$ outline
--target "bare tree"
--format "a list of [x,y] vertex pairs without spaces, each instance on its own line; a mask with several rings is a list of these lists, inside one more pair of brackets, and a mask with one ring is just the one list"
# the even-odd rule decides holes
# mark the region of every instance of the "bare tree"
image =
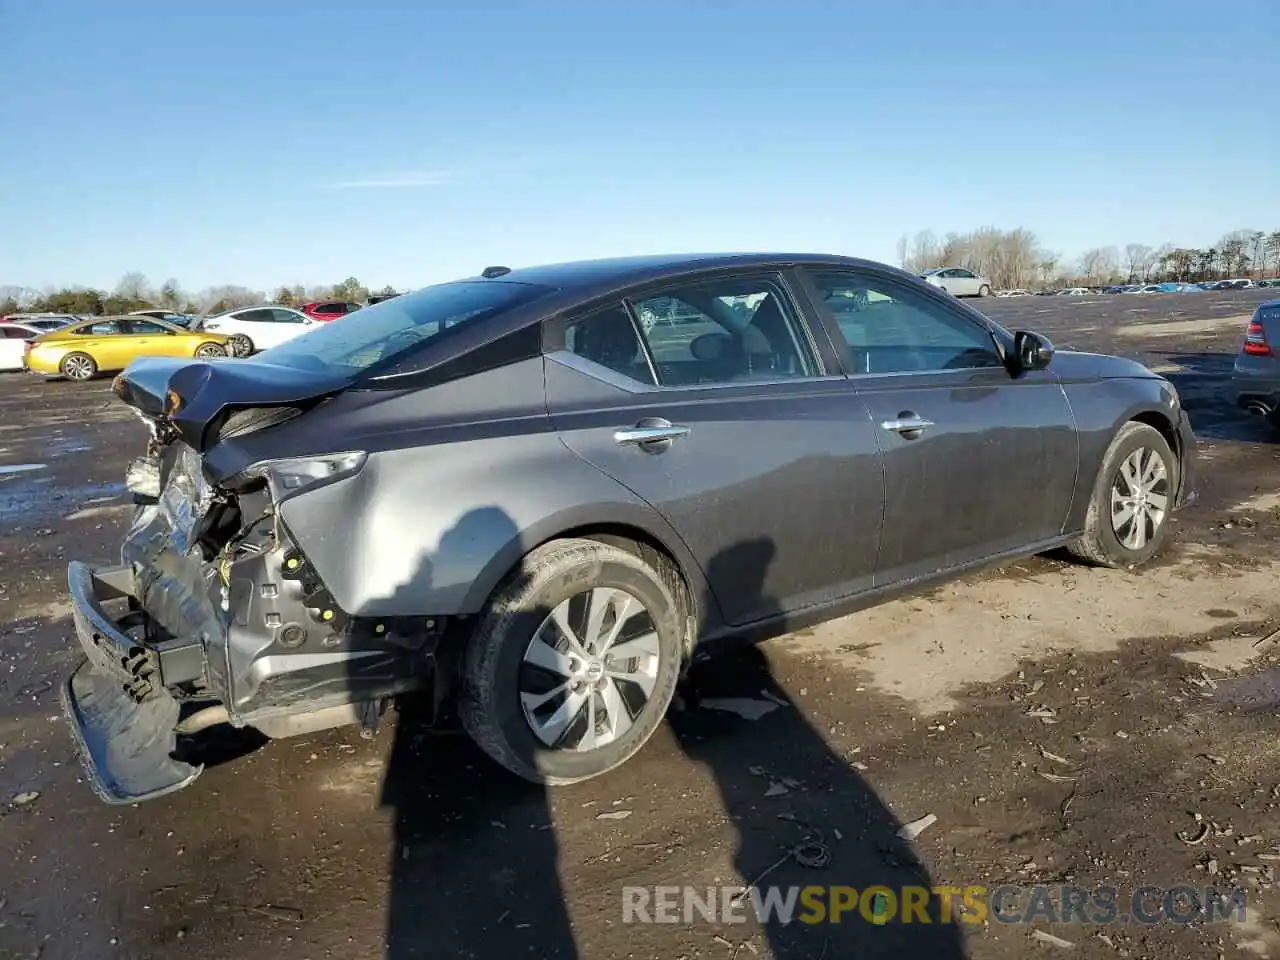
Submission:
[[1082,276],[1087,283],[1093,283],[1099,276],[1100,267],[1105,255],[1102,248],[1092,248],[1081,254],[1079,260],[1080,271]]
[[1138,243],[1130,243],[1125,245],[1124,252],[1125,264],[1128,270],[1128,279],[1130,283],[1135,282],[1141,275],[1143,264],[1147,263],[1152,252],[1151,247]]
[[118,300],[145,303],[152,303],[153,297],[148,280],[144,274],[134,271],[122,276],[114,291],[114,295]]

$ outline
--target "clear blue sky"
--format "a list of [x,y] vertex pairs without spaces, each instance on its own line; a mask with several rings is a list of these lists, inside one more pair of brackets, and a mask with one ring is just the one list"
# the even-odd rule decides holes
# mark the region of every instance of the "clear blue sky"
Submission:
[[1218,7],[1178,0],[893,0],[889,2],[604,0],[403,2],[0,0],[0,283],[113,285],[127,271],[177,278],[188,290],[230,281],[266,289],[281,283],[335,282],[353,274],[369,285],[413,286],[473,273],[485,266],[636,252],[773,248],[841,252],[891,261],[903,232],[1025,226],[1068,257],[1094,245],[1131,242],[1206,245],[1234,228],[1280,229],[1280,132],[1276,54],[1280,47],[1280,1],[1244,0]]

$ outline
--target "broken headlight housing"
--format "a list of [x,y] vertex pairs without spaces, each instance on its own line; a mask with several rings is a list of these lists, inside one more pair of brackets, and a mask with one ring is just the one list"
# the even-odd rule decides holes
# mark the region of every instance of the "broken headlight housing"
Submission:
[[227,484],[233,488],[243,488],[258,479],[266,483],[273,503],[277,503],[306,491],[353,476],[362,469],[369,455],[362,451],[347,451],[340,453],[308,457],[275,459],[257,462],[244,469]]

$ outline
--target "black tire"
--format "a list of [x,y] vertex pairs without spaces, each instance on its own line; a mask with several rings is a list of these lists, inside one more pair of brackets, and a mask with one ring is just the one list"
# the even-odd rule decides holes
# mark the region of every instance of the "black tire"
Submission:
[[62,376],[69,380],[84,381],[92,379],[98,373],[98,366],[92,357],[84,353],[74,352],[64,356],[60,364],[60,369]]
[[[1066,547],[1077,558],[1092,565],[1110,568],[1124,568],[1140,566],[1159,554],[1167,544],[1170,533],[1170,513],[1180,481],[1180,465],[1164,436],[1155,428],[1139,422],[1128,422],[1117,433],[1108,448],[1092,490],[1082,535]],[[1156,491],[1165,495],[1165,510],[1159,523],[1145,523],[1147,535],[1140,548],[1127,547],[1116,530],[1112,515],[1112,492],[1118,481],[1125,462],[1139,450],[1150,450],[1164,462],[1166,480]]]
[[195,357],[199,359],[206,359],[221,358],[227,356],[227,351],[222,345],[214,343],[203,343],[195,349]]
[[243,334],[233,334],[228,343],[230,355],[236,357],[249,357],[254,351],[254,345],[250,338]]
[[978,296],[981,298],[989,297],[992,293],[990,286],[984,284],[979,288]]
[[[547,785],[565,785],[596,777],[620,766],[646,743],[664,719],[682,669],[684,611],[669,585],[675,581],[668,570],[654,569],[654,565],[622,549],[590,540],[568,539],[550,542],[529,553],[521,567],[495,591],[465,652],[458,705],[462,725],[483,751],[502,766],[526,780]],[[600,587],[619,589],[641,603],[656,635],[657,664],[651,693],[631,718],[631,726],[603,746],[582,750],[547,744],[535,734],[522,701],[521,684],[539,671],[524,660],[546,618],[562,603]],[[583,714],[577,714],[563,736],[577,728]],[[586,695],[599,710],[602,702],[590,691]],[[654,557],[660,567],[666,558]]]

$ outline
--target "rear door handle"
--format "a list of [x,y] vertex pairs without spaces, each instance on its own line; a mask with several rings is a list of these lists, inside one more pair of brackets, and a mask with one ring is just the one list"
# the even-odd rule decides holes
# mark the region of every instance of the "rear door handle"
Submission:
[[645,418],[632,427],[617,429],[613,435],[615,444],[637,446],[647,450],[666,450],[673,440],[683,438],[691,432],[689,426],[675,425],[661,418]]
[[882,429],[912,438],[918,435],[926,429],[936,425],[931,421],[921,417],[910,411],[903,411],[894,419],[888,419],[881,422]]

